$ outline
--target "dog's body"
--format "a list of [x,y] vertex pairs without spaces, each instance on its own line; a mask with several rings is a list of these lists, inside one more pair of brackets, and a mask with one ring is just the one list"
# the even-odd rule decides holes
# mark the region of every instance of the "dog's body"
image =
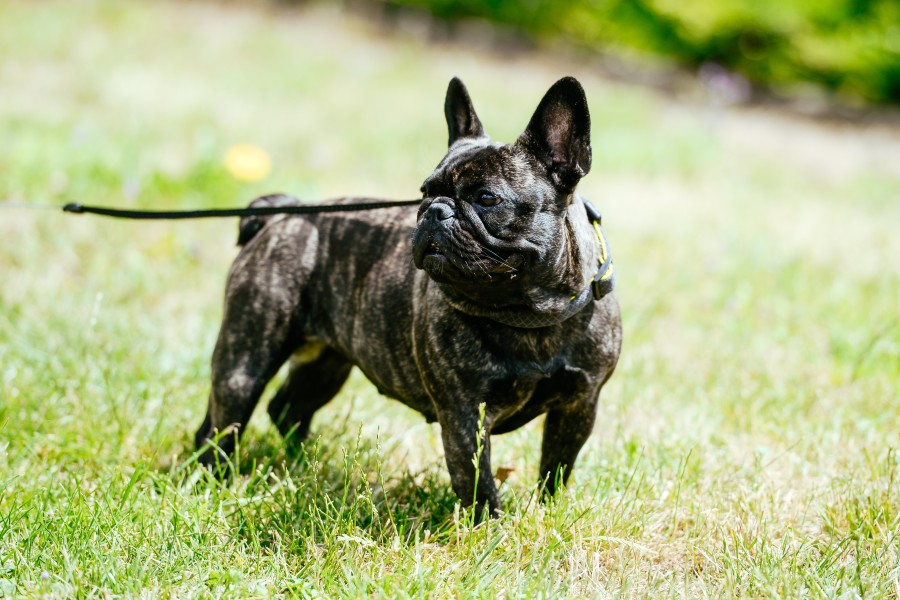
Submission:
[[[490,465],[490,434],[511,431],[546,412],[540,472],[549,492],[569,475],[577,455],[592,430],[599,390],[615,368],[621,344],[621,327],[617,303],[612,295],[584,304],[580,300],[598,267],[598,241],[574,186],[590,167],[589,124],[582,88],[571,78],[559,81],[546,95],[527,130],[514,145],[493,144],[484,134],[464,87],[457,79],[450,83],[445,109],[450,130],[450,151],[423,187],[424,198],[420,207],[298,217],[280,216],[242,220],[241,237],[244,246],[231,269],[227,286],[225,315],[213,359],[213,384],[207,417],[196,436],[200,447],[230,426],[244,427],[268,380],[290,359],[291,373],[268,407],[282,434],[304,438],[313,413],[336,394],[356,364],[384,395],[397,399],[439,424],[454,490],[466,505],[473,501],[495,514],[500,504]],[[257,199],[256,206],[297,202],[283,195]],[[479,453],[480,404],[485,434],[477,471],[472,458]],[[219,438],[219,449],[231,451],[234,438]],[[217,458],[212,447],[200,459],[209,465]]]

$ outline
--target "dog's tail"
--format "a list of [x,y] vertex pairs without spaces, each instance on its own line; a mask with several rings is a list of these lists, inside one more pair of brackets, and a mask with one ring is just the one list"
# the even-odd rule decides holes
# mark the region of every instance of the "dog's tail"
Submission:
[[[258,215],[256,216],[241,217],[239,224],[239,233],[237,243],[238,246],[243,246],[250,242],[253,238],[265,225],[274,215]],[[257,198],[249,204],[249,208],[268,207],[274,207],[299,204],[298,199],[284,194],[272,194]]]

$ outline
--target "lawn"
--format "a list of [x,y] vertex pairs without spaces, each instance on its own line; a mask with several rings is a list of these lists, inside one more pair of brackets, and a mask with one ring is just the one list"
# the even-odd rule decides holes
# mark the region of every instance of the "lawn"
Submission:
[[[593,119],[594,168],[580,188],[601,209],[616,261],[626,340],[618,370],[603,392],[597,425],[565,493],[547,506],[535,501],[540,422],[494,440],[494,465],[509,474],[501,486],[505,516],[475,527],[450,490],[437,428],[357,377],[316,418],[305,453],[289,454],[260,406],[240,447],[237,477],[219,484],[192,462],[192,437],[203,416],[226,271],[236,252],[234,220],[138,223],[0,206],[0,596],[577,597],[900,597],[900,404],[900,128],[812,122],[758,109],[722,107],[699,90],[678,99],[601,79],[590,58],[548,53],[497,54],[476,43],[443,45],[428,41],[417,24],[401,21],[394,32],[316,4],[287,12],[259,3],[9,1],[0,5],[0,200],[59,205],[69,201],[147,208],[238,206],[267,191],[286,191],[310,200],[348,195],[411,198],[446,150],[442,95],[451,76],[463,77],[489,133],[499,140],[514,140],[548,86],[566,73],[579,77],[587,92]],[[226,171],[221,157],[236,143],[258,143],[272,158],[273,172],[262,182],[241,183]]]

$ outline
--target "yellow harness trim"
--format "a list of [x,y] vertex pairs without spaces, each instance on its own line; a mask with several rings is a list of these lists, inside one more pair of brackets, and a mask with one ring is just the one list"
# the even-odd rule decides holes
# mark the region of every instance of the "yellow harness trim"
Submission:
[[[611,291],[614,287],[614,280],[615,272],[606,238],[602,231],[599,213],[596,209],[585,200],[583,200],[588,210],[588,214],[594,229],[599,244],[598,269],[595,275],[589,283],[589,287],[594,295],[594,299],[598,300]],[[570,301],[574,301],[579,295],[573,295]],[[601,282],[610,284],[600,287]]]
[[[601,230],[599,222],[594,221],[593,224],[600,246],[600,254],[598,258],[598,261],[601,267],[607,260],[609,253],[606,240]],[[614,267],[611,262],[607,270],[600,278],[601,281],[606,281],[611,279],[614,273]]]

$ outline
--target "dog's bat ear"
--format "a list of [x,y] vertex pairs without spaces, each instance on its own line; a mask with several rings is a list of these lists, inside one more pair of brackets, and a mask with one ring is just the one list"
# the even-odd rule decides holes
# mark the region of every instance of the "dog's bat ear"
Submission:
[[572,191],[580,179],[588,173],[591,167],[590,118],[586,97],[581,85],[574,77],[565,77],[556,82],[547,92],[538,106],[528,126],[516,142],[527,148],[540,160],[546,164],[556,185],[567,191]]
[[450,81],[447,91],[444,108],[449,134],[448,146],[452,146],[454,142],[461,138],[470,137],[484,137],[485,133],[482,125],[475,111],[466,87],[459,78],[455,77]]

